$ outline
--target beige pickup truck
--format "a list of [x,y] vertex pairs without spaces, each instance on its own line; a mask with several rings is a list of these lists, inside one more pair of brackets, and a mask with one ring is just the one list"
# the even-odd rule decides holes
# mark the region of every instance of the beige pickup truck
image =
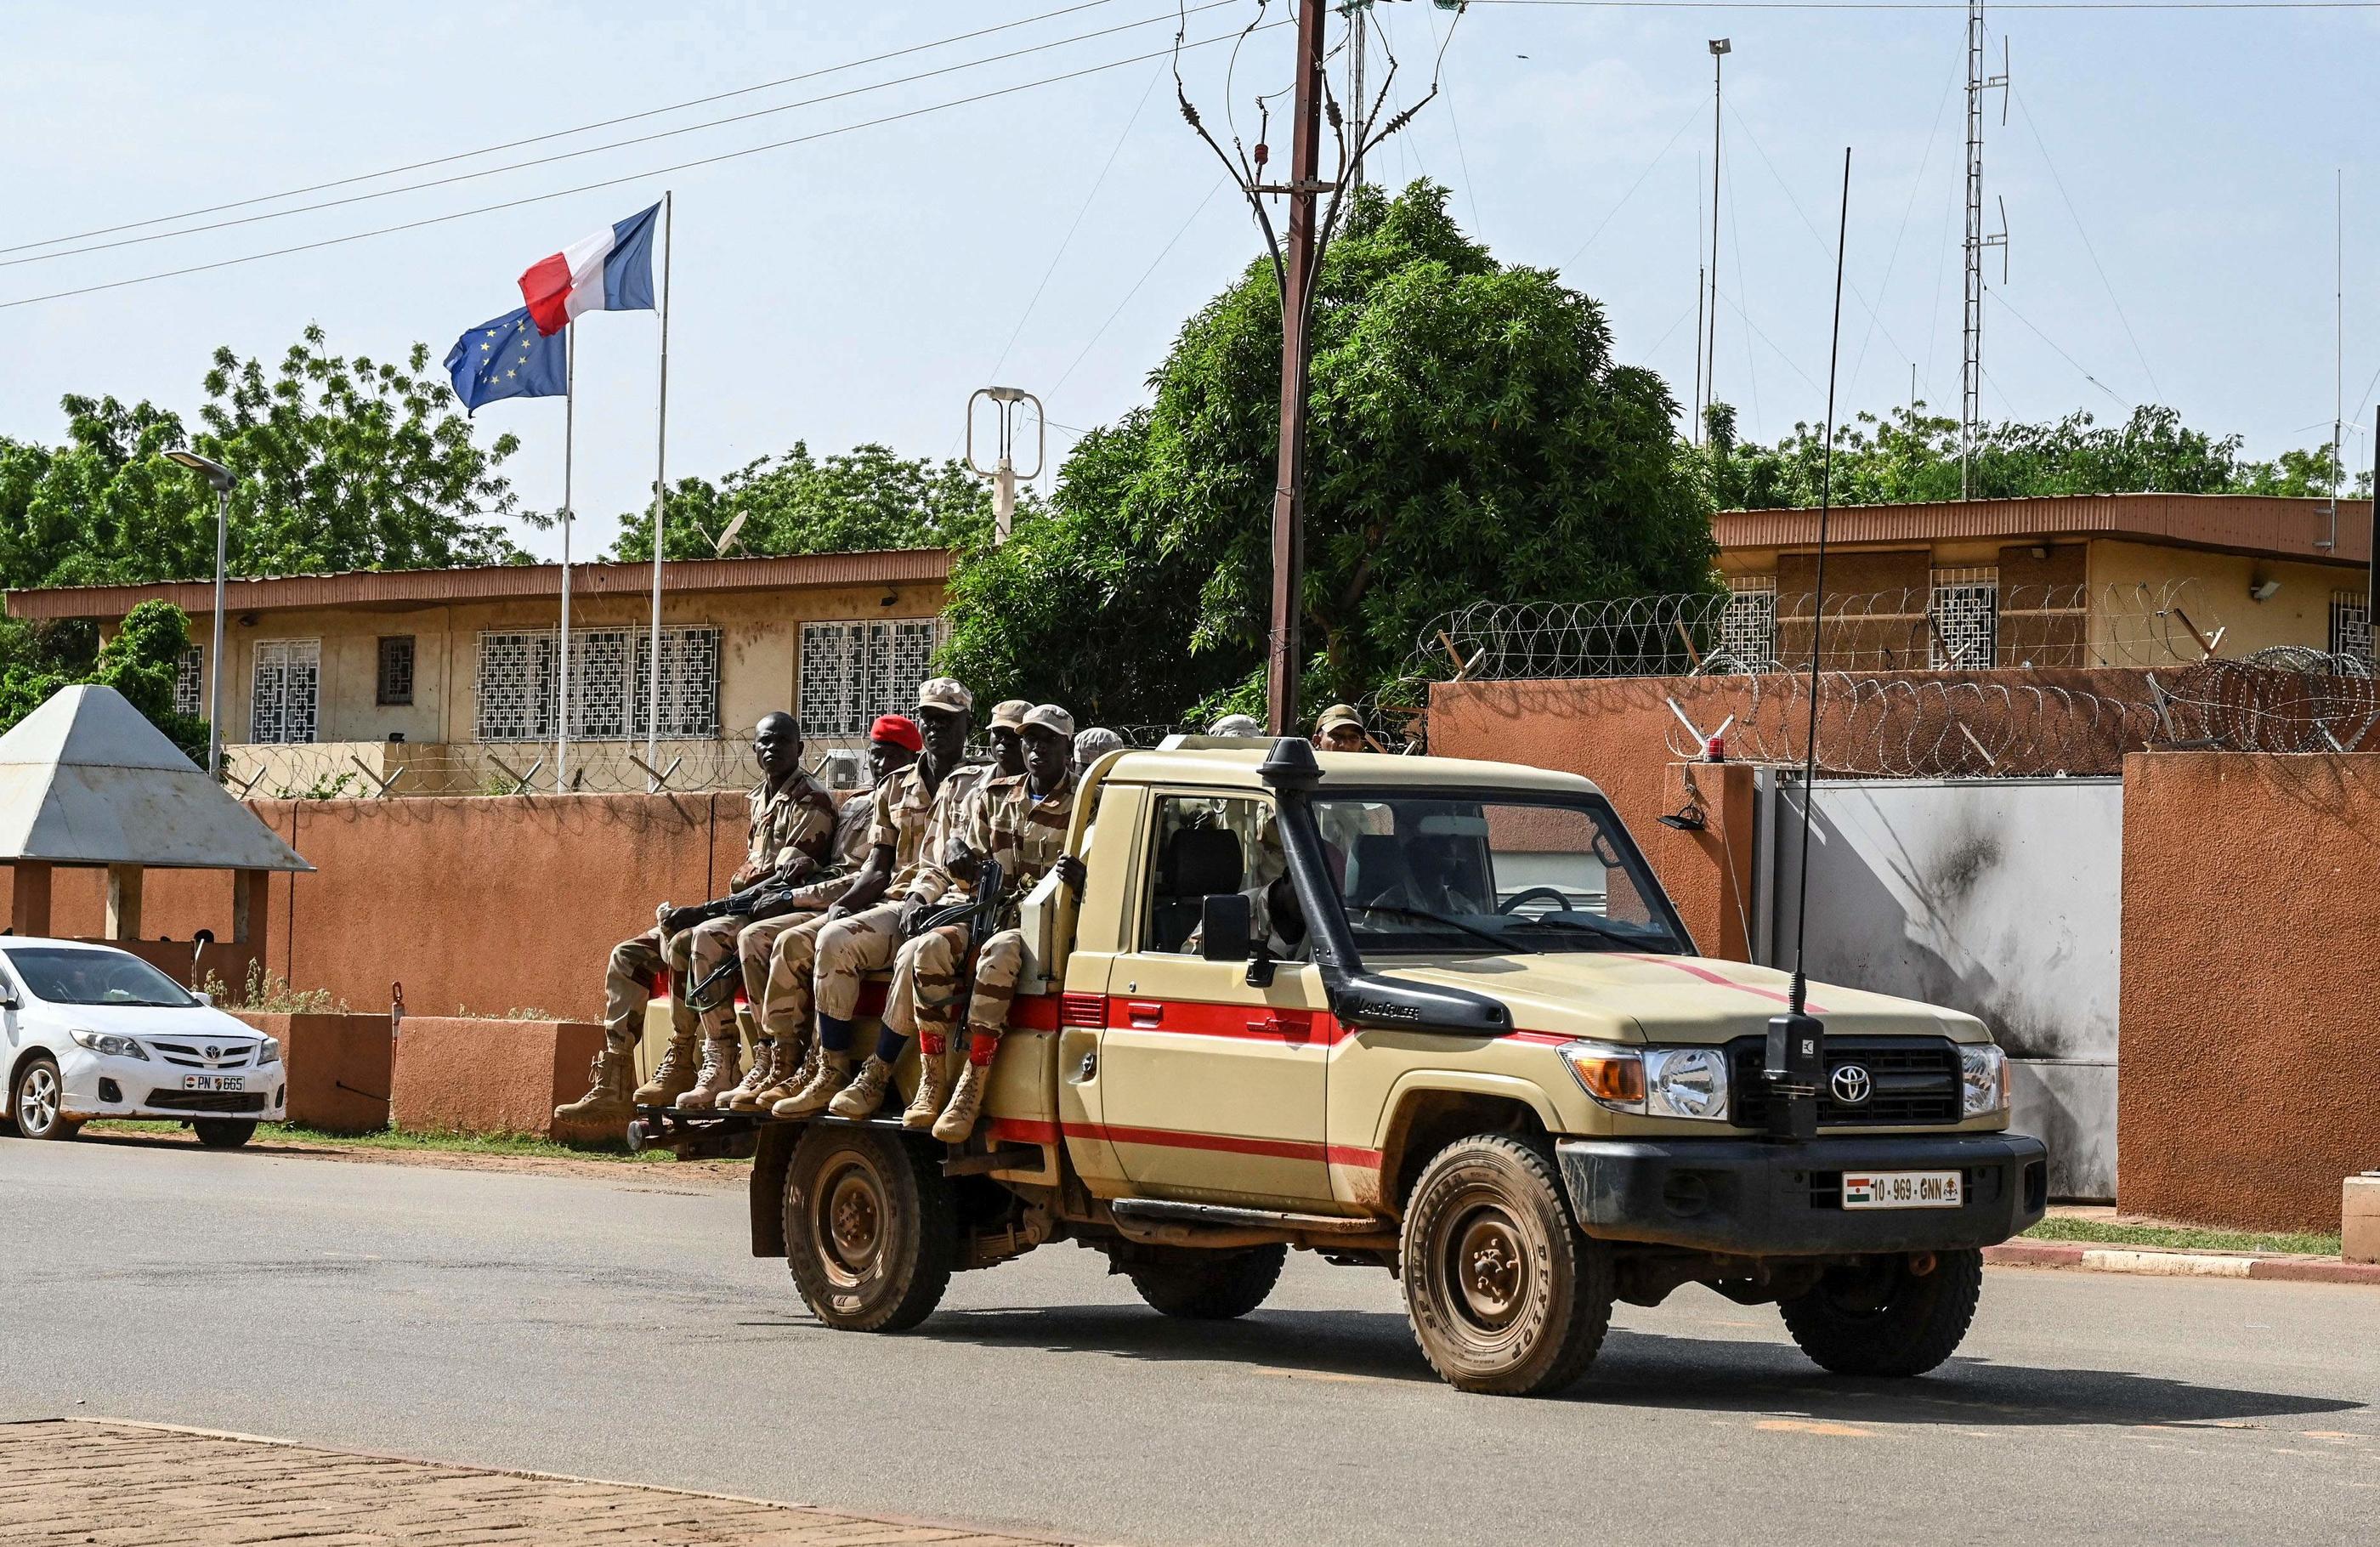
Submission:
[[1781,1062],[1769,1025],[1785,1007],[1786,978],[1774,970],[1701,957],[1606,798],[1584,778],[1500,763],[1315,752],[1303,742],[1176,740],[1157,750],[1113,753],[1089,771],[1069,844],[1087,871],[1080,899],[1049,878],[1024,907],[1032,954],[978,1136],[954,1148],[901,1129],[896,1100],[868,1123],[647,1115],[643,1138],[689,1152],[750,1151],[752,1249],[787,1258],[801,1297],[831,1327],[896,1332],[929,1315],[952,1275],[1063,1240],[1103,1252],[1157,1311],[1187,1318],[1236,1318],[1264,1302],[1293,1248],[1396,1275],[1422,1353],[1456,1387],[1501,1395],[1546,1392],[1575,1379],[1597,1353],[1615,1301],[1649,1305],[1693,1283],[1745,1304],[1777,1303],[1796,1343],[1829,1370],[1912,1376],[1942,1363],[1961,1340],[1980,1294],[1981,1251],[2034,1223],[2046,1203],[2045,1149],[2010,1133],[2007,1070],[1978,1020],[1922,1004],[1826,985],[1809,993],[1824,1034]]

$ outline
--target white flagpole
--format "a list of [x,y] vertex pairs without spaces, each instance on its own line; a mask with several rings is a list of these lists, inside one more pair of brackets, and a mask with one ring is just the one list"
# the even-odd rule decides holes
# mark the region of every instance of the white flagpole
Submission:
[[[660,347],[660,373],[653,535],[653,560],[648,693],[648,731],[646,761],[650,768],[658,767],[658,728],[661,708],[662,656],[662,601],[666,497],[666,416],[671,238],[674,230],[672,194],[665,189],[662,214],[663,245],[659,326]],[[649,787],[654,784],[649,774]]]
[[573,521],[573,474],[575,453],[575,338],[565,332],[565,493],[561,516],[562,533],[559,652],[559,709],[556,732],[555,786],[557,794],[567,792],[567,746],[570,725],[570,655],[571,535]]

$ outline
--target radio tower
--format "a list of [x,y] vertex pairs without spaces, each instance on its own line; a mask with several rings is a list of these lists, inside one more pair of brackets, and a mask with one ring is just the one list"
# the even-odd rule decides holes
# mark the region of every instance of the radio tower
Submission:
[[1983,95],[1994,88],[2002,91],[2002,126],[2006,126],[2008,74],[2005,39],[2003,70],[1998,76],[1985,76],[1984,5],[1981,0],[1970,0],[1967,25],[1966,152],[1966,210],[1962,326],[1963,356],[1961,434],[1961,499],[1972,498],[1972,454],[1981,422],[1982,345],[1984,281],[1982,264],[1985,248],[2002,249],[2004,285],[2007,278],[2007,225],[2003,200],[1999,233],[1985,235],[1983,217]]

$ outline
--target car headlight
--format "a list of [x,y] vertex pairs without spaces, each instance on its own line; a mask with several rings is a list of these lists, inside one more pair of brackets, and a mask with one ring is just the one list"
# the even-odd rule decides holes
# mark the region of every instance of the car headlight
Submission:
[[1560,1054],[1586,1093],[1606,1109],[1627,1114],[1708,1121],[1726,1121],[1729,1109],[1729,1074],[1724,1051],[1711,1048],[1638,1049],[1581,1040],[1562,1046]]
[[1962,1115],[1967,1118],[2009,1111],[2010,1102],[2005,1054],[1998,1046],[1989,1044],[1961,1045],[1961,1052],[1962,1077]]
[[280,1045],[276,1038],[266,1036],[257,1045],[255,1064],[259,1067],[278,1062],[280,1055]]
[[72,1029],[68,1034],[78,1045],[102,1054],[147,1061],[148,1055],[138,1041],[127,1036],[83,1029]]

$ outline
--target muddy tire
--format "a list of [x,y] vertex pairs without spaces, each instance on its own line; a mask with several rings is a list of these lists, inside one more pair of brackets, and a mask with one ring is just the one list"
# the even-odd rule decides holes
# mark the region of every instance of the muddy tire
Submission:
[[1574,1382],[1591,1362],[1606,1334],[1615,1296],[1609,1249],[1575,1229],[1550,1156],[1540,1147],[1512,1136],[1488,1134],[1459,1140],[1439,1153],[1425,1170],[1408,1200],[1401,1243],[1401,1275],[1410,1322],[1425,1358],[1449,1384],[1472,1393],[1519,1395],[1551,1394]]
[[1274,1244],[1232,1252],[1198,1252],[1194,1260],[1134,1265],[1125,1270],[1136,1292],[1151,1308],[1167,1316],[1189,1320],[1223,1321],[1242,1317],[1259,1308],[1276,1285],[1285,1264],[1287,1247]]
[[843,1331],[897,1332],[913,1328],[931,1313],[947,1288],[960,1246],[954,1195],[940,1168],[940,1145],[930,1156],[919,1142],[882,1130],[813,1124],[797,1139],[786,1175],[783,1216],[788,1266],[804,1302],[825,1324]]
[[1788,1331],[1803,1352],[1819,1366],[1838,1374],[1881,1377],[1911,1377],[1927,1372],[1947,1360],[1962,1341],[1979,1300],[1984,1263],[1980,1250],[1937,1252],[1932,1272],[1918,1276],[1907,1257],[1876,1258],[1860,1265],[1829,1270],[1812,1291],[1779,1305]]
[[212,1149],[236,1149],[248,1143],[257,1130],[258,1123],[252,1120],[212,1118],[197,1118],[191,1122],[198,1141],[201,1146]]
[[49,1140],[71,1139],[82,1125],[61,1115],[65,1090],[56,1063],[44,1054],[28,1060],[18,1071],[8,1092],[7,1111],[18,1134],[28,1139]]

